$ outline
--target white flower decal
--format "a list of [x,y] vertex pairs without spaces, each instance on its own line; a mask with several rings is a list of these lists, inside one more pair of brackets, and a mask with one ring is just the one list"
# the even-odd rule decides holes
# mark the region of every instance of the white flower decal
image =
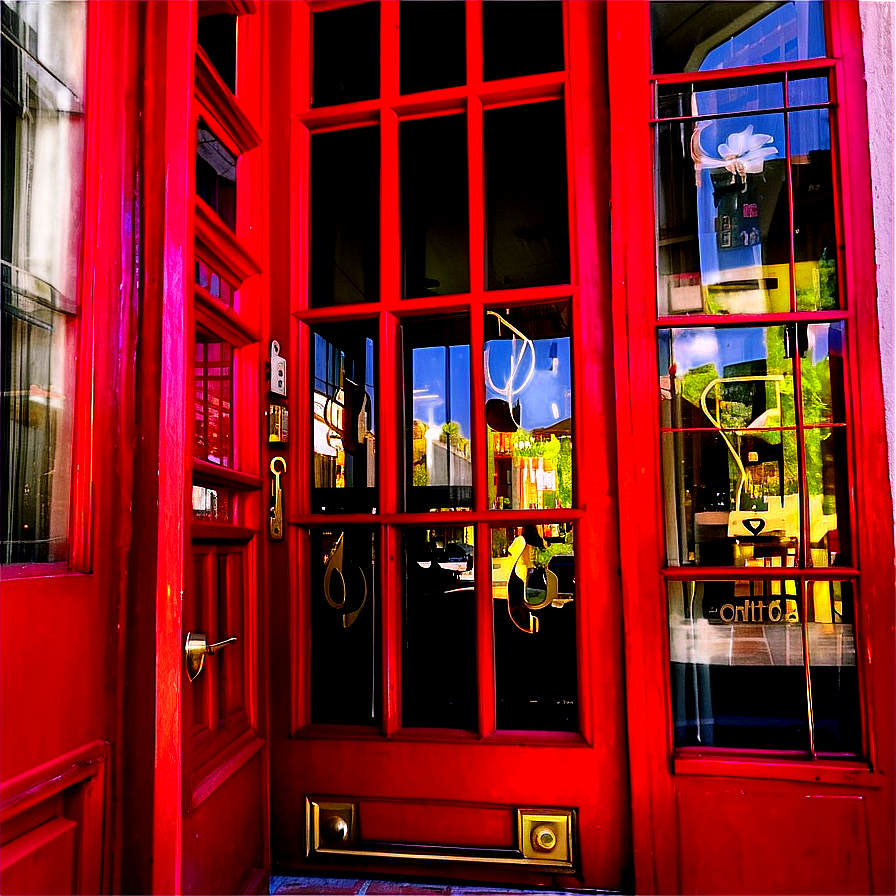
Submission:
[[705,153],[700,142],[701,131],[708,125],[704,123],[695,127],[691,140],[691,154],[694,162],[698,186],[702,169],[713,169],[726,168],[735,177],[745,178],[746,174],[762,174],[765,159],[778,154],[778,150],[771,144],[773,137],[767,134],[754,134],[752,125],[748,125],[743,131],[730,134],[726,142],[721,143],[718,147],[719,158],[714,158]]

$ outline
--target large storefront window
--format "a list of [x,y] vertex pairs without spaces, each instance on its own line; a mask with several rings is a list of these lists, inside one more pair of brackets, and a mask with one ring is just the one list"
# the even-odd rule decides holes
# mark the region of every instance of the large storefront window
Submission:
[[[847,408],[849,300],[843,275],[835,153],[837,121],[833,98],[833,64],[801,62],[825,56],[822,4],[710,4],[692,18],[681,19],[682,4],[653,3],[651,20],[656,81],[654,134],[657,246],[657,339],[668,605],[675,746],[779,750],[801,755],[862,753],[854,629],[855,567],[849,463],[851,429]],[[751,75],[744,67],[763,65],[761,74]]]
[[4,456],[2,563],[61,562],[68,559],[68,527],[74,392],[84,148],[85,3],[4,2],[2,6],[3,68],[2,119],[2,411],[2,448]]

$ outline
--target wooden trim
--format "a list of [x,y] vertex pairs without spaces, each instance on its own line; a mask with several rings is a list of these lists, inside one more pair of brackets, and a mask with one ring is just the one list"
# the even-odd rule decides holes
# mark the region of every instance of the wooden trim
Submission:
[[190,527],[190,536],[192,541],[203,542],[220,542],[249,543],[258,531],[252,528],[221,523],[193,522]]
[[227,14],[242,15],[255,13],[258,7],[256,0],[198,0],[198,11],[200,16],[205,16],[219,14]]
[[192,463],[193,477],[194,481],[201,484],[223,485],[236,490],[259,490],[264,484],[263,480],[259,477],[198,459],[194,457]]
[[255,256],[243,242],[224,224],[207,203],[196,195],[195,200],[195,224],[196,256],[207,261],[215,271],[229,281],[238,290],[244,281],[261,272],[261,266]]
[[191,808],[194,809],[210,796],[265,746],[265,741],[257,736],[255,732],[250,728],[225,749],[190,776],[191,792]]
[[247,325],[239,315],[231,309],[225,307],[199,286],[194,284],[193,291],[196,323],[218,336],[236,348],[258,342],[260,338],[258,330]]
[[221,130],[240,155],[260,145],[261,138],[256,128],[239,104],[211,63],[205,51],[197,43],[196,54],[196,72],[195,95],[198,104],[209,124]]

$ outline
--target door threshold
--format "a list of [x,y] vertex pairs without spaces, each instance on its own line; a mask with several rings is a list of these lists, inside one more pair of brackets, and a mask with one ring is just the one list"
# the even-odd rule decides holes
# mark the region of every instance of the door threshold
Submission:
[[584,896],[621,896],[620,891],[592,889],[565,889],[519,888],[471,884],[444,883],[432,880],[411,882],[390,880],[304,876],[277,876],[271,875],[269,893],[273,896],[291,896],[295,894],[331,894],[335,896],[432,896],[531,896],[570,896],[575,893]]

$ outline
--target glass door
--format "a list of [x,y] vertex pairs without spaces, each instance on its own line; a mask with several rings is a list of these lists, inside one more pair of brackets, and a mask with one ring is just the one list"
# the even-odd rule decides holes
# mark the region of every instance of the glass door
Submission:
[[296,372],[291,506],[285,508],[292,556],[288,594],[274,595],[273,724],[289,723],[272,750],[273,862],[276,870],[371,871],[526,883],[560,876],[571,885],[620,887],[630,851],[612,466],[605,445],[613,430],[610,343],[606,228],[608,185],[597,174],[594,146],[607,146],[592,95],[601,26],[599,10],[558,3],[309,4],[292,7],[293,346]]

